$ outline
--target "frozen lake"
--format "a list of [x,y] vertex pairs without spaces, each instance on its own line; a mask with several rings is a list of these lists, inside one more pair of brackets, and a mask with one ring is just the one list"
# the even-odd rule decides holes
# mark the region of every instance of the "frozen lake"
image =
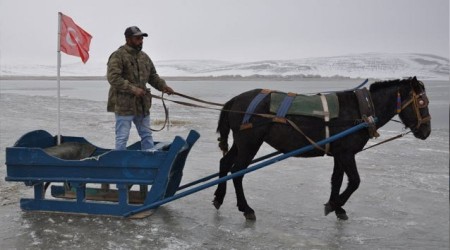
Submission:
[[[23,134],[32,130],[41,129],[57,134],[56,111],[56,81],[11,81],[1,80],[0,85],[0,160],[3,166],[0,170],[0,224],[0,249],[250,249],[449,249],[449,81],[424,81],[430,101],[432,132],[427,140],[421,141],[410,135],[356,155],[362,183],[345,207],[350,218],[348,221],[338,221],[334,214],[323,216],[323,205],[329,197],[333,159],[329,157],[305,159],[289,159],[245,176],[244,183],[248,202],[256,212],[257,221],[246,221],[237,209],[234,189],[230,183],[224,204],[218,212],[212,205],[213,187],[158,208],[152,216],[139,220],[133,220],[109,217],[80,216],[43,213],[25,213],[20,210],[19,198],[32,196],[32,189],[20,183],[5,182],[5,147],[10,146]],[[114,145],[114,115],[105,111],[108,87],[107,81],[61,81],[61,132],[65,135],[82,136],[98,146],[110,148]],[[188,157],[182,184],[216,172],[221,154],[217,146],[216,128],[219,112],[214,110],[197,109],[167,102],[173,127],[153,135],[157,141],[171,141],[175,135],[186,136],[191,128],[200,131],[201,137]],[[352,88],[363,80],[306,80],[302,81],[203,81],[193,82],[173,81],[167,82],[178,92],[215,102],[223,102],[244,91],[255,88],[267,88],[300,93],[311,93]],[[379,131],[382,137],[368,142],[372,144],[400,133],[402,126],[389,123]],[[164,119],[164,114],[160,100],[153,100],[152,117],[154,121]],[[270,147],[264,146],[258,155],[273,152]],[[134,127],[129,142],[139,140]],[[176,97],[171,99],[184,100]]]

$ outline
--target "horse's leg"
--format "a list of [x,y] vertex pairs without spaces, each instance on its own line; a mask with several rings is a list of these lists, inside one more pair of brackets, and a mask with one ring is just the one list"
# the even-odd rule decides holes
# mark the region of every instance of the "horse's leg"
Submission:
[[346,189],[343,193],[341,193],[339,197],[341,204],[343,207],[353,193],[357,190],[360,184],[360,177],[358,172],[354,153],[353,155],[349,155],[346,157],[345,166],[344,170],[348,178],[348,185]]
[[342,166],[336,157],[334,157],[334,166],[332,175],[331,180],[331,192],[329,200],[325,205],[324,211],[325,215],[325,216],[334,211],[335,211],[338,206],[339,202],[339,198],[340,190],[342,185],[344,173],[344,170]]
[[[220,165],[219,178],[226,176],[235,163],[237,154],[237,148],[234,142],[231,148],[227,153],[220,161]],[[219,184],[214,194],[215,196],[213,202],[214,207],[218,210],[223,203],[224,198],[226,194],[226,182],[223,182]]]
[[345,154],[343,155],[335,156],[335,159],[342,168],[348,178],[348,184],[346,189],[341,193],[337,199],[334,195],[332,200],[330,199],[329,205],[334,209],[336,214],[339,219],[346,220],[349,218],[346,214],[346,211],[342,208],[348,200],[353,193],[358,189],[360,182],[360,178],[358,173],[354,154]]
[[[245,218],[248,220],[256,220],[255,212],[248,204],[245,197],[243,187],[243,176],[233,178],[233,183],[235,188],[237,203],[238,210],[244,213]],[[246,169],[258,151],[260,146],[263,144],[260,141],[259,145],[254,145],[245,147],[241,147],[238,153],[238,157],[234,166],[231,170],[232,173],[236,172],[243,169]]]

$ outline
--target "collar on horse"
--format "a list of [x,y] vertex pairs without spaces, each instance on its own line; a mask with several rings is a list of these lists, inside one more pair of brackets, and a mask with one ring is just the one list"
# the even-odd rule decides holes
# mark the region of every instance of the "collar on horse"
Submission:
[[370,93],[366,87],[363,88],[354,90],[354,92],[357,98],[359,106],[359,108],[362,120],[363,120],[369,124],[368,129],[370,138],[376,138],[380,136],[378,132],[377,131],[376,126],[374,121],[375,113],[375,109]]

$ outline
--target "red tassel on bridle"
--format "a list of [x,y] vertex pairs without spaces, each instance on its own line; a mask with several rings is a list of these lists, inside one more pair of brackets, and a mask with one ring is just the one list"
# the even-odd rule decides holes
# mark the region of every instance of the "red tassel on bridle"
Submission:
[[397,93],[397,99],[396,108],[396,112],[398,115],[401,111],[401,96],[399,90]]

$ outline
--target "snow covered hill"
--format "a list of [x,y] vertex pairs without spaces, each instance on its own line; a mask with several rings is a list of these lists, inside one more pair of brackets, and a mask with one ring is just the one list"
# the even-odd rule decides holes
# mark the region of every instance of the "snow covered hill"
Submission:
[[273,60],[242,63],[234,63],[211,61],[161,61],[157,63],[158,70],[161,75],[180,76],[222,76],[226,75],[249,76],[255,75],[270,76],[315,76],[328,77],[339,76],[355,78],[398,78],[415,75],[423,79],[449,79],[449,59],[433,55],[417,54],[389,54],[369,53],[334,57],[307,58],[296,60]]
[[[330,77],[373,78],[384,79],[408,77],[414,75],[422,79],[430,79],[449,80],[449,59],[435,55],[425,54],[397,54],[375,53],[366,53],[332,57],[307,58],[295,60],[273,60],[238,63],[209,60],[156,61],[155,64],[161,76],[195,77],[220,76],[240,76],[244,77],[255,76],[298,77]],[[3,64],[0,68],[0,76],[56,76],[56,65],[11,65]],[[62,65],[61,76],[104,76],[106,72],[106,63],[88,63],[84,65],[80,63]]]

